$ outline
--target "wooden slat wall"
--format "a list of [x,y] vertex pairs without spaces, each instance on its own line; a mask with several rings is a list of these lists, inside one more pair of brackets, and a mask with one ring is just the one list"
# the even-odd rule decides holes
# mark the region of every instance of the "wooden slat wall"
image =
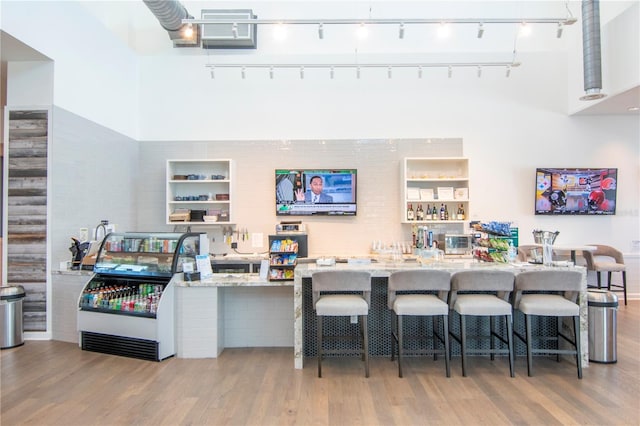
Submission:
[[8,195],[7,220],[7,279],[9,285],[21,285],[25,288],[26,296],[23,305],[25,331],[46,331],[46,285],[47,243],[46,239],[47,219],[47,166],[48,144],[48,111],[10,111],[9,116],[8,159],[8,184],[5,189]]

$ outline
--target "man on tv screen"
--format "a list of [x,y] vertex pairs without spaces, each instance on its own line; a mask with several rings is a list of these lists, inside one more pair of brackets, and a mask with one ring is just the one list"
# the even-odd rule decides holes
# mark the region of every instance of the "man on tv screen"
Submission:
[[309,181],[309,186],[306,192],[303,193],[302,189],[296,189],[296,201],[300,202],[311,203],[333,203],[333,197],[323,192],[323,188],[324,182],[322,177],[318,175],[313,175]]

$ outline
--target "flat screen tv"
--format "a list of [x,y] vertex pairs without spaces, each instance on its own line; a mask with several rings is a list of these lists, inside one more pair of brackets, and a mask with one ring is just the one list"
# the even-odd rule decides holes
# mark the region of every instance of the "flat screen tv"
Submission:
[[330,215],[356,215],[357,208],[356,199],[357,169],[276,169],[275,174],[276,215],[287,216]]
[[536,190],[535,215],[614,215],[616,207],[617,173],[617,168],[536,168]]

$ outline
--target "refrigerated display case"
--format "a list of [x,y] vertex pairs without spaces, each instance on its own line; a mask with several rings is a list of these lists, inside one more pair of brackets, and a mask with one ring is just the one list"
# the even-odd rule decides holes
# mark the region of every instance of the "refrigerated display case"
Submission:
[[195,268],[197,255],[208,253],[206,233],[111,233],[104,238],[97,255],[94,273],[82,291],[78,303],[78,329],[80,333],[80,347],[85,350],[158,361],[162,360],[175,354],[174,331],[174,285],[171,279],[178,273],[182,273],[184,264],[191,263]]

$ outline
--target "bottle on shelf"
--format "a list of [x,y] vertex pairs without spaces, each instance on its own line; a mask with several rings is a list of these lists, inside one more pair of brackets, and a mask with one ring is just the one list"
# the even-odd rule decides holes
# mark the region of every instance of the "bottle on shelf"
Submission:
[[412,221],[415,220],[414,210],[413,209],[412,204],[409,204],[407,211],[407,219],[408,221]]
[[445,208],[443,203],[442,202],[440,209],[439,216],[439,220],[445,220]]
[[437,209],[435,204],[435,202],[432,210],[431,219],[434,220],[438,220],[438,214]]
[[422,204],[419,204],[416,211],[416,220],[421,221],[425,220],[424,219],[424,211],[422,207]]
[[463,204],[460,204],[459,208],[458,209],[457,216],[458,220],[464,220],[465,216],[465,212],[464,209]]
[[444,210],[444,220],[449,220],[449,214],[447,205],[445,205]]

